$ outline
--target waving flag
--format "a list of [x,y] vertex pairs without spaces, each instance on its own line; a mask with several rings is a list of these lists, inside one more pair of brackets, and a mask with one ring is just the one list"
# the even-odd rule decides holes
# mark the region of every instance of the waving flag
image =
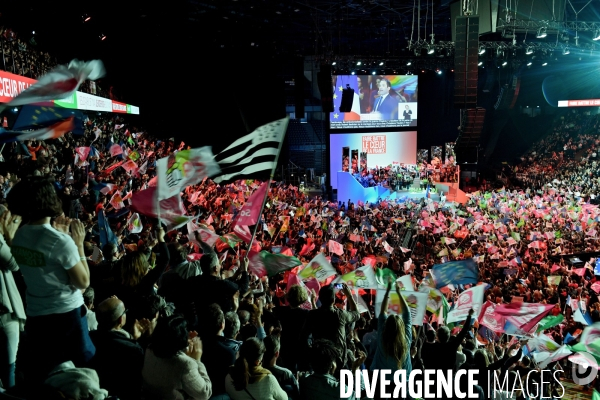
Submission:
[[259,252],[250,252],[249,259],[249,269],[255,274],[260,277],[267,276],[271,277],[273,276],[302,264],[302,262],[296,258],[279,254],[275,254],[265,251],[261,251]]
[[326,281],[329,277],[337,275],[337,271],[335,269],[327,259],[323,253],[320,253],[312,259],[298,274],[299,277],[303,279],[308,279],[312,277],[316,278],[320,282]]
[[81,160],[86,160],[86,159],[90,152],[90,147],[79,147],[75,148],[76,155],[78,155]]
[[502,333],[506,324],[506,321],[504,317],[500,315],[495,313],[495,308],[498,306],[490,301],[486,301],[483,305],[480,312],[478,320],[481,325],[484,326],[497,333]]
[[115,144],[110,147],[110,153],[111,157],[114,157],[123,154],[123,150],[121,146],[119,144]]
[[[428,298],[428,294],[424,293],[407,291],[402,291],[401,294],[404,298],[405,301],[408,306],[411,316],[412,325],[419,326],[423,325],[423,321],[425,316]],[[401,313],[401,309],[402,303],[401,303],[397,293],[395,291],[389,293],[388,308],[387,313],[396,315]],[[385,294],[385,290],[379,289],[376,294],[375,305],[375,312],[379,315],[381,308]]]
[[350,287],[366,289],[377,289],[378,287],[376,279],[375,274],[372,267],[367,265],[359,268],[353,271],[347,273],[337,278],[333,283],[345,283]]
[[548,276],[547,278],[549,286],[550,285],[554,285],[558,286],[559,285],[561,280],[561,276]]
[[141,232],[143,228],[140,217],[138,213],[133,213],[127,222],[128,229],[131,233],[136,234]]
[[217,183],[221,183],[237,179],[255,178],[261,175],[268,175],[276,166],[281,145],[283,142],[289,121],[288,116],[286,118],[274,121],[268,124],[261,126],[251,133],[235,141],[222,152],[218,154],[215,158],[219,165],[222,172],[211,177]]
[[238,223],[249,226],[253,225],[257,223],[260,216],[261,209],[263,201],[267,194],[267,189],[268,183],[264,182],[258,189],[254,191],[240,211],[238,219]]
[[548,314],[552,309],[555,306],[551,304],[527,303],[522,303],[516,302],[514,303],[498,305],[495,310],[496,313],[505,317],[507,321],[526,332],[530,332],[544,316]]
[[555,316],[549,315],[545,317],[540,321],[538,326],[536,330],[536,332],[543,332],[543,331],[551,328],[560,324],[564,319],[564,318],[563,314],[559,314]]
[[330,252],[341,256],[344,252],[344,249],[342,244],[337,242],[333,240],[329,240],[328,245],[328,249]]
[[114,193],[114,194],[110,200],[111,207],[112,206],[117,210],[122,208],[125,207],[124,203],[122,199],[121,195],[118,191]]
[[391,270],[387,268],[376,268],[375,271],[375,275],[377,283],[382,287],[385,288],[387,287],[388,281],[390,278],[394,283],[396,280],[396,274]]
[[166,225],[168,230],[172,230],[185,225],[194,217],[185,215],[185,209],[181,197],[177,196],[157,202],[155,186],[150,188],[134,193],[130,200],[130,209],[139,213],[153,218],[157,218],[160,211],[161,222]]
[[383,243],[384,248],[387,253],[393,253],[394,249],[384,240]]
[[197,225],[190,221],[187,225],[188,233],[188,237],[190,241],[195,243],[199,245],[196,240],[194,233],[196,231],[198,231],[202,241],[211,247],[215,244],[219,237],[215,232],[209,229],[203,225]]
[[5,131],[0,128],[0,143],[7,143],[17,141],[40,140],[56,139],[63,136],[67,133],[75,130],[76,124],[75,125],[76,118],[72,116],[66,119],[58,121],[52,125],[39,129],[25,132],[19,131]]
[[484,293],[485,289],[483,285],[477,285],[459,294],[459,296],[455,306],[448,314],[445,322],[448,323],[466,320],[470,309],[474,309],[474,316],[479,316],[483,305]]
[[68,66],[63,65],[59,65],[43,76],[34,84],[21,93],[5,106],[15,106],[64,99],[74,94],[77,90],[82,82],[86,80],[95,80],[103,77],[106,73],[102,61],[96,60],[85,62],[77,60],[72,60]]
[[125,169],[128,173],[134,172],[138,169],[137,165],[134,161],[130,160],[128,160],[128,161],[121,165],[121,167]]
[[470,284],[477,283],[479,275],[476,262],[470,258],[465,260],[446,262],[448,263],[434,265],[431,271],[435,284],[438,289],[448,285],[449,284]]
[[160,159],[156,162],[156,166],[158,181],[158,198],[162,200],[179,194],[184,187],[201,182],[204,178],[220,173],[219,167],[214,160],[211,147],[206,146],[201,148],[179,151],[168,156]]
[[111,229],[105,216],[103,210],[100,210],[98,214],[98,225],[100,233],[99,235],[100,243],[100,247],[103,248],[106,244],[111,243],[116,245],[118,242],[116,237],[114,233]]

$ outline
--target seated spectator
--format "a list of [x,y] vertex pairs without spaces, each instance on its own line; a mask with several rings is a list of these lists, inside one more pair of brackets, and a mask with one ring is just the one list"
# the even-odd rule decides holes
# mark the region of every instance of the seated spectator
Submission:
[[185,399],[206,400],[212,396],[212,385],[205,367],[201,360],[203,348],[202,342],[195,332],[188,332],[186,320],[180,316],[177,315],[160,319],[152,336],[151,343],[146,352],[142,373],[144,400],[181,400]]
[[98,325],[98,331],[92,333],[91,337],[97,351],[91,363],[92,367],[98,372],[103,388],[107,389],[111,395],[115,395],[124,400],[131,399],[139,399],[141,392],[141,374],[144,361],[144,350],[130,333],[123,329],[127,320],[127,311],[123,302],[115,297],[102,301],[97,307]]
[[225,380],[225,385],[227,393],[233,400],[287,400],[288,397],[286,393],[280,386],[276,378],[272,375],[270,371],[262,367],[261,364],[265,351],[265,346],[259,339],[253,338],[249,338],[241,345],[239,357],[231,368]]
[[95,312],[93,311],[94,305],[95,293],[93,287],[89,287],[84,291],[83,296],[84,300],[84,304],[86,308],[86,315],[89,331],[98,330],[98,324]]
[[280,352],[280,340],[278,335],[269,335],[264,340],[265,349],[266,349],[262,364],[264,368],[269,370],[277,380],[279,384],[288,394],[291,399],[298,399],[299,393],[298,383],[295,377],[289,369],[278,366],[277,362]]
[[[324,339],[319,339],[314,341],[309,351],[309,360],[313,373],[305,377],[300,379],[300,399],[305,400],[326,400],[340,397],[341,384],[337,378],[336,371],[338,368],[338,363],[342,358],[341,350],[332,341]],[[349,399],[356,399],[353,391]],[[343,391],[347,391],[346,387]]]
[[236,353],[228,343],[223,334],[225,326],[225,317],[223,312],[217,304],[211,304],[203,315],[200,325],[205,327],[201,335],[203,343],[203,361],[212,383],[212,392],[216,396],[225,394],[225,377],[229,371],[229,367],[235,363],[236,359]]
[[240,329],[240,321],[237,313],[232,311],[225,314],[225,326],[223,334],[226,339],[224,343],[235,352],[237,359],[237,354],[242,343],[241,341],[236,340]]

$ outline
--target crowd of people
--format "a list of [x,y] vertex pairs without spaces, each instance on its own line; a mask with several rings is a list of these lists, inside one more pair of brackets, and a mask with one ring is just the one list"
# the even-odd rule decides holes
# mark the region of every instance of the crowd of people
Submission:
[[[56,139],[8,143],[3,149],[4,162],[0,167],[0,380],[3,390],[24,398],[215,399],[338,399],[343,388],[340,370],[451,370],[479,371],[479,398],[513,398],[507,393],[487,393],[487,372],[497,372],[514,382],[516,375],[532,377],[545,397],[557,395],[557,386],[544,380],[539,367],[568,371],[568,360],[540,350],[577,342],[586,326],[600,321],[600,285],[595,274],[600,209],[594,203],[598,181],[594,149],[600,142],[597,116],[575,112],[558,121],[553,131],[524,157],[516,172],[526,174],[523,186],[471,193],[466,204],[420,199],[382,199],[373,204],[315,197],[286,182],[271,182],[263,210],[246,232],[237,225],[244,206],[263,183],[250,178],[222,184],[206,178],[184,188],[176,199],[183,207],[165,206],[171,214],[160,218],[155,209],[164,203],[141,207],[142,196],[157,190],[157,160],[167,157],[170,169],[178,160],[177,153],[190,147],[181,141],[157,139],[133,124],[130,116],[94,113],[86,118],[82,135],[67,134]],[[551,304],[549,315],[563,318],[536,330],[513,325],[489,326],[483,317],[486,309],[513,303]],[[472,281],[439,285],[430,271],[446,263],[477,262],[477,278]],[[462,293],[483,284],[485,303],[471,309],[461,321],[447,322],[448,311],[457,307]],[[361,161],[361,169],[385,180],[427,176],[427,168],[384,167],[369,171]],[[411,310],[414,299],[403,296],[403,290],[427,294],[427,312],[417,320]]]
[[[0,70],[33,79],[37,79],[51,70],[57,65],[57,61],[50,54],[39,49],[35,40],[35,34],[28,40],[19,36],[13,29],[0,26],[0,54],[1,58],[0,65]],[[119,100],[111,87],[107,89],[103,87],[97,82],[86,81],[79,87],[79,91],[115,100]]]
[[[305,193],[283,182],[273,182],[252,250],[242,240],[222,241],[209,246],[191,226],[203,227],[221,238],[230,235],[239,210],[260,182],[246,180],[220,185],[207,178],[181,192],[187,215],[198,217],[194,224],[171,230],[142,214],[139,229],[132,221],[135,212],[119,200],[156,185],[156,160],[185,148],[185,144],[154,139],[122,118],[98,114],[86,122],[85,136],[67,135],[59,139],[6,145],[0,183],[5,206],[0,217],[0,244],[3,342],[0,374],[3,387],[30,398],[54,398],[73,390],[125,399],[286,399],[326,399],[340,397],[340,369],[454,369],[497,370],[506,375],[536,370],[536,362],[517,348],[525,342],[510,341],[510,335],[482,336],[482,326],[474,323],[478,315],[469,316],[459,328],[441,324],[438,309],[428,310],[425,321],[413,321],[405,306],[396,314],[389,312],[387,300],[394,282],[380,282],[385,301],[377,308],[372,290],[352,294],[352,287],[331,285],[331,278],[314,285],[299,278],[299,267],[266,277],[246,257],[255,249],[297,257],[304,265],[323,252],[340,277],[368,264],[378,271],[389,270],[396,277],[409,276],[415,289],[431,292],[429,272],[434,265],[473,257],[479,264],[479,281],[487,285],[485,300],[497,305],[519,300],[530,303],[554,304],[553,315],[564,314],[565,320],[544,333],[559,344],[568,336],[577,337],[585,326],[574,318],[573,299],[596,323],[600,315],[593,259],[583,269],[570,266],[562,255],[599,251],[596,228],[600,210],[587,202],[589,193],[568,183],[531,189],[473,193],[466,205],[427,201],[381,201],[375,204],[334,203]],[[466,285],[440,291],[451,307]],[[118,165],[133,153],[139,167],[128,171]],[[563,154],[563,166],[585,168],[583,161],[568,161]],[[339,255],[329,252],[331,239],[344,247]],[[113,144],[120,144],[125,152],[111,157]],[[412,235],[410,248],[402,248],[406,235]],[[81,147],[91,149],[82,160]],[[546,395],[557,388],[545,386]]]

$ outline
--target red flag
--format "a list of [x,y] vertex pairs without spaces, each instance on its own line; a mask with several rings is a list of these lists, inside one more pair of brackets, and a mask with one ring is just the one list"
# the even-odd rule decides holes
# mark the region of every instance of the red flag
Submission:
[[157,218],[160,204],[160,212],[161,220],[166,223],[168,229],[173,229],[182,223],[186,224],[191,217],[185,216],[185,209],[180,196],[176,196],[157,202],[156,190],[155,186],[138,192],[133,194],[130,201],[131,205],[130,208],[131,210],[150,217]]
[[90,147],[77,147],[75,150],[75,152],[80,156],[78,157],[82,160],[86,160],[86,159],[90,152]]
[[134,161],[130,160],[129,160],[122,165],[121,166],[128,172],[129,172],[137,170],[138,168],[137,164]]
[[574,268],[573,267],[572,272],[582,277],[585,275],[586,269],[587,268]]
[[299,256],[303,256],[309,253],[314,250],[315,246],[314,242],[313,244],[307,244],[303,245],[303,246],[300,252],[299,251]]
[[238,219],[237,219],[239,224],[248,226],[256,224],[258,222],[263,201],[266,195],[267,186],[267,182],[265,182],[251,195],[240,211]]

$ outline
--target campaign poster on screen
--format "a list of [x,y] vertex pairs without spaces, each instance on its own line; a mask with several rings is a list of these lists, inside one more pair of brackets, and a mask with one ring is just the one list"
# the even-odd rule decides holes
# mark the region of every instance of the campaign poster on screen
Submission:
[[[377,166],[384,166],[402,164],[416,164],[417,146],[417,131],[405,131],[403,132],[354,133],[332,133],[330,136],[330,146],[331,184],[334,189],[337,189],[337,173],[346,169],[339,169],[344,166],[345,148],[350,149],[351,158],[358,154],[360,167],[361,171],[365,166],[368,168],[374,168]],[[353,151],[357,148],[357,154]],[[350,160],[351,168],[353,160]]]
[[[332,75],[334,107],[334,112],[330,113],[330,129],[394,128],[401,127],[417,127],[418,112],[417,102],[418,94],[418,76],[414,75]],[[351,111],[347,112],[340,111],[343,93],[346,88],[354,89]]]

